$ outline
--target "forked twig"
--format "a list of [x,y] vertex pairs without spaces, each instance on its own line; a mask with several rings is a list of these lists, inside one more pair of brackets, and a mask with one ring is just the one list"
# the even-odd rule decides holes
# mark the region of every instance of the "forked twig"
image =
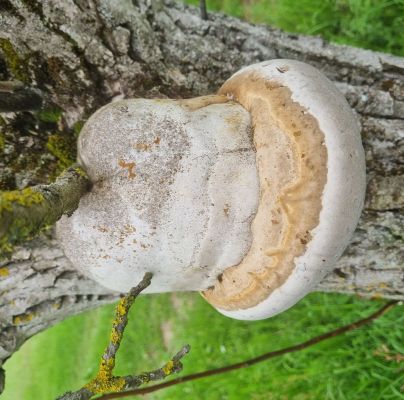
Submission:
[[162,367],[153,371],[145,372],[138,375],[114,376],[113,372],[115,365],[115,358],[123,337],[124,331],[128,322],[128,314],[132,305],[137,297],[151,282],[152,274],[147,272],[141,282],[119,301],[116,309],[109,342],[102,356],[101,361],[97,375],[91,381],[78,391],[74,392],[68,392],[57,399],[60,400],[90,400],[93,396],[108,393],[117,393],[138,387],[146,382],[161,380],[172,374],[182,370],[182,366],[181,359],[189,352],[190,348],[187,344],[177,354]]
[[367,317],[312,338],[304,342],[278,350],[265,353],[257,357],[233,364],[184,376],[162,383],[139,389],[131,390],[121,393],[103,395],[96,400],[108,400],[122,398],[129,396],[143,395],[176,385],[187,382],[224,373],[243,368],[286,354],[299,351],[307,348],[326,340],[356,329],[372,322],[386,313],[399,303],[398,301],[391,301],[383,306],[378,310]]

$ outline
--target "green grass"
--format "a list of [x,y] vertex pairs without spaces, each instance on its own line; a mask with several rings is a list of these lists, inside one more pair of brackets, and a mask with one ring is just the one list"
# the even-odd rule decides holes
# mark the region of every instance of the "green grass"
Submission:
[[[381,302],[357,299],[351,296],[331,294],[311,294],[295,307],[279,316],[264,321],[248,322],[232,320],[217,313],[198,294],[168,294],[140,297],[132,310],[128,327],[117,361],[117,374],[128,374],[160,366],[184,344],[189,343],[193,349],[184,361],[186,374],[234,362],[305,340],[313,336],[367,315],[380,306]],[[395,400],[404,399],[404,381],[403,364],[386,358],[381,349],[385,345],[392,354],[404,354],[404,318],[402,307],[398,307],[373,324],[298,353],[291,354],[242,370],[178,386],[150,395],[148,399],[176,399],[183,398],[207,400],[309,400],[314,399],[345,400]],[[98,360],[108,339],[114,306],[107,306],[69,319],[29,340],[6,364],[7,384],[2,400],[51,399],[67,390],[77,389],[94,375],[98,366]]]
[[[314,35],[320,35],[330,41],[404,56],[404,0],[254,0],[207,0],[208,9],[227,13],[254,23],[268,24],[282,29],[286,31]],[[199,4],[199,0],[187,0],[186,2],[192,4]]]

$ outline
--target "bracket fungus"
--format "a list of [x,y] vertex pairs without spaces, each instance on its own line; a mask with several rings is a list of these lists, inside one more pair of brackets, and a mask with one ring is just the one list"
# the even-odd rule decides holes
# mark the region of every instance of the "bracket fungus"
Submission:
[[309,65],[294,60],[271,60],[243,68],[224,83],[217,94],[187,100],[135,99],[116,101],[101,108],[87,121],[79,137],[78,158],[94,183],[92,190],[81,199],[80,206],[71,217],[64,217],[58,222],[57,233],[67,256],[78,269],[104,286],[115,291],[127,291],[139,281],[147,270],[155,275],[146,292],[201,291],[205,299],[225,315],[239,319],[262,319],[276,314],[290,307],[312,290],[333,267],[347,245],[356,226],[363,206],[365,190],[365,162],[358,124],[344,97],[322,73]]

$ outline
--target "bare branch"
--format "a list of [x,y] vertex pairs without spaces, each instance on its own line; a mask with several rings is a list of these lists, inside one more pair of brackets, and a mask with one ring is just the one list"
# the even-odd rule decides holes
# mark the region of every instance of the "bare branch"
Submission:
[[0,81],[0,112],[12,112],[41,109],[43,99],[40,90],[28,87],[19,81]]
[[4,389],[5,383],[5,370],[2,368],[0,368],[0,393],[2,393]]
[[57,398],[57,400],[90,400],[94,395],[95,394],[85,387],[84,387],[79,390],[75,392],[68,392],[63,395],[62,396]]
[[190,349],[189,345],[184,346],[176,355],[160,368],[153,371],[143,373],[138,375],[118,376],[113,375],[116,354],[120,346],[128,320],[128,314],[132,305],[137,297],[151,283],[152,273],[146,273],[142,281],[120,300],[116,308],[115,317],[113,321],[110,340],[103,354],[97,375],[91,381],[78,391],[74,392],[67,392],[56,400],[90,400],[93,396],[111,392],[117,393],[138,387],[142,384],[163,379],[172,374],[182,370],[182,366],[181,359],[188,353]]
[[66,170],[57,179],[54,183],[47,185],[38,185],[20,190],[0,192],[0,259],[3,258],[12,251],[13,246],[35,236],[39,232],[46,227],[51,226],[64,214],[70,215],[78,206],[80,198],[90,188],[90,182],[88,177],[82,168],[78,165],[74,165]]
[[173,374],[181,371],[183,366],[182,365],[181,360],[190,350],[190,346],[185,344],[176,355],[163,366],[160,368],[150,372],[143,373],[139,375],[132,375],[124,377],[126,384],[124,391],[136,388],[143,384],[153,381],[161,380]]
[[200,11],[201,17],[203,20],[207,20],[208,18],[207,10],[206,5],[206,0],[200,0]]
[[303,350],[326,340],[343,334],[356,329],[362,326],[370,323],[379,318],[396,306],[399,302],[395,301],[391,301],[367,317],[310,339],[304,342],[278,350],[265,353],[257,357],[237,363],[226,366],[200,372],[180,377],[167,382],[162,383],[140,389],[131,390],[121,393],[110,394],[99,397],[97,400],[108,400],[151,393],[165,388],[191,381],[225,373],[235,370],[248,367],[261,362],[286,354]]
[[116,308],[116,314],[112,325],[112,329],[109,343],[105,350],[100,367],[100,372],[102,371],[107,376],[112,376],[112,372],[115,365],[115,357],[121,343],[128,320],[128,314],[131,307],[136,298],[144,289],[150,285],[152,274],[147,272],[142,280],[136,287],[132,288],[128,294],[120,300]]

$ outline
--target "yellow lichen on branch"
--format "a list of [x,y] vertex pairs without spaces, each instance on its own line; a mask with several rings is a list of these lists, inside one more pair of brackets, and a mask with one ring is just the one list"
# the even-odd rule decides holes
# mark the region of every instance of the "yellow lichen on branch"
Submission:
[[25,189],[18,191],[19,190],[4,192],[0,192],[0,212],[1,214],[4,210],[11,211],[14,204],[16,204],[21,206],[28,207],[34,204],[39,204],[44,198],[42,194],[36,191],[29,187]]
[[[124,377],[113,377],[113,370],[115,366],[115,359],[116,353],[119,348],[128,319],[128,313],[135,299],[140,292],[139,286],[132,290],[118,302],[115,311],[115,316],[112,324],[112,328],[110,337],[110,341],[105,351],[100,363],[99,370],[95,378],[84,387],[95,394],[100,394],[110,392],[118,392],[122,390],[126,384]],[[147,279],[141,282],[142,288],[149,284],[151,276],[147,275]]]
[[115,365],[115,359],[110,359],[106,360],[102,359],[98,372],[95,378],[84,386],[94,394],[101,394],[111,392],[121,392],[125,385],[125,379],[122,377],[113,377],[113,369]]
[[111,343],[116,344],[117,344],[120,339],[120,335],[119,334],[116,330],[117,329],[113,329],[111,333],[110,339]]
[[115,366],[115,357],[123,337],[124,330],[127,324],[129,311],[135,299],[142,289],[150,284],[151,274],[147,274],[140,284],[135,288],[134,288],[118,302],[115,311],[115,316],[113,321],[109,344],[106,348],[101,360],[98,372],[95,378],[85,385],[85,388],[95,394],[101,394],[111,392],[118,392],[122,391],[126,384],[125,378],[113,376],[113,370]]
[[118,302],[115,311],[115,316],[112,325],[110,340],[103,354],[97,374],[90,382],[77,392],[69,392],[58,398],[58,400],[86,400],[90,399],[94,396],[109,393],[121,393],[149,382],[163,379],[182,369],[181,359],[189,352],[189,346],[185,346],[170,360],[162,367],[153,371],[143,373],[139,375],[130,375],[122,377],[113,375],[113,371],[115,366],[115,358],[123,337],[124,331],[128,321],[128,313],[136,298],[146,287],[150,285],[152,274],[147,272],[142,281]]
[[162,369],[165,375],[170,375],[173,371],[175,365],[173,360],[169,360]]
[[4,258],[12,253],[13,246],[33,237],[39,232],[51,226],[64,214],[70,215],[78,206],[80,198],[90,188],[90,182],[84,170],[80,167],[76,165],[69,168],[53,183],[49,185],[40,185],[19,190],[0,192],[0,259]]

